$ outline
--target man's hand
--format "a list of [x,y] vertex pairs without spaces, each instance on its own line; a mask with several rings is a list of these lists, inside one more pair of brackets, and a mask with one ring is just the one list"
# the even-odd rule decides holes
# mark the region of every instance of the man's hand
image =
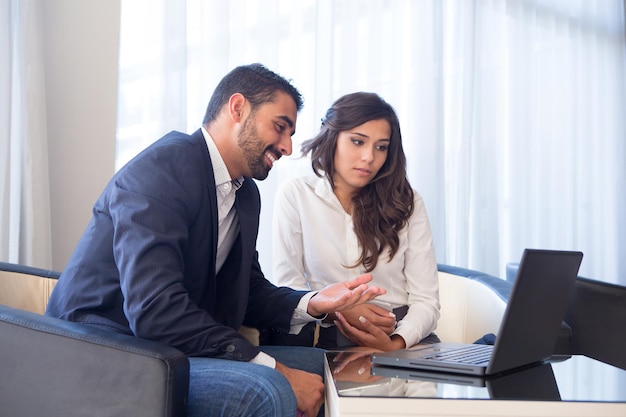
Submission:
[[335,324],[340,332],[360,346],[366,346],[386,351],[396,350],[405,348],[406,344],[403,338],[398,335],[389,336],[382,330],[362,316],[359,319],[361,329],[351,325],[341,313],[336,313]]
[[372,280],[371,274],[364,274],[352,280],[327,286],[310,299],[307,313],[315,317],[337,311],[342,311],[355,305],[364,303],[386,293],[386,290],[376,286],[369,286],[366,284]]
[[290,368],[278,362],[276,362],[276,369],[287,378],[295,394],[297,402],[297,410],[307,416],[311,417],[317,415],[324,400],[324,385],[321,376],[296,369]]

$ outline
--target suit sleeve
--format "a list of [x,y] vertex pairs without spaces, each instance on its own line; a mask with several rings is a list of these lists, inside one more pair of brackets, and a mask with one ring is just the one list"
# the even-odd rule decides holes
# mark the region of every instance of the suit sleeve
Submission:
[[295,308],[306,291],[296,291],[290,288],[282,287],[278,288],[265,278],[258,261],[257,242],[261,201],[258,188],[252,179],[246,179],[242,187],[237,193],[236,205],[239,219],[242,249],[242,257],[241,264],[249,275],[248,299],[247,308],[244,324],[254,327],[265,328],[289,329]]
[[293,313],[299,301],[309,291],[294,291],[293,289],[285,287],[277,287],[266,279],[263,275],[257,259],[253,263],[251,276],[249,301],[246,316],[245,324],[252,327],[277,329],[282,331],[288,333],[290,329]]
[[194,227],[207,228],[197,232],[211,234],[211,228],[197,219],[207,214],[199,212],[207,205],[201,203],[206,197],[206,181],[202,176],[204,164],[201,153],[206,151],[195,146],[191,151],[182,146],[169,146],[166,152],[155,151],[129,166],[116,182],[108,205],[114,227],[113,249],[115,260],[119,270],[121,290],[124,297],[124,313],[128,320],[131,331],[138,337],[159,341],[178,348],[190,356],[201,356],[248,361],[260,351],[235,330],[216,321],[206,308],[200,308],[190,295],[190,290],[185,282],[185,273],[208,277],[211,263],[205,260],[202,265],[192,263],[188,255],[191,246],[189,229]]

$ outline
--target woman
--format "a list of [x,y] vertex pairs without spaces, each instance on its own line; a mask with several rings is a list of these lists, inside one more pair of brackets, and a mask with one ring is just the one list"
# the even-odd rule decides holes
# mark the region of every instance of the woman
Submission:
[[[332,282],[339,282],[366,272],[373,274],[375,284],[386,289],[387,294],[378,298],[379,302],[367,304],[324,318],[320,331],[318,347],[331,348],[353,344],[389,351],[414,345],[433,333],[439,317],[438,276],[429,223],[422,198],[411,187],[406,177],[406,163],[398,119],[393,108],[376,94],[360,92],[340,97],[327,112],[318,135],[302,144],[302,156],[310,154],[315,175],[286,182],[280,187],[275,199],[273,257],[275,264],[273,279],[277,285],[295,288],[318,290]],[[312,344],[312,329],[306,329],[300,336],[272,334],[274,344]]]

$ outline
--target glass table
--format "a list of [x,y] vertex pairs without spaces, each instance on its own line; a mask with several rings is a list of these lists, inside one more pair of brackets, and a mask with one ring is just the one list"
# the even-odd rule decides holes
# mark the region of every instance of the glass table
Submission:
[[602,416],[626,416],[626,370],[622,369],[582,356],[554,359],[546,363],[496,377],[485,378],[469,377],[443,373],[411,371],[399,368],[381,367],[371,367],[368,351],[330,351],[326,353],[326,417],[387,416]]

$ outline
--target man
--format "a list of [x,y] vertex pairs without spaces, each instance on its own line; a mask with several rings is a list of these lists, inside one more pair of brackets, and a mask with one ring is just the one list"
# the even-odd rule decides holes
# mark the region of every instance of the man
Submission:
[[291,153],[291,137],[295,131],[296,117],[302,106],[301,94],[287,81],[259,64],[236,67],[221,80],[209,103],[202,128],[190,135],[172,131],[144,150],[115,175],[96,202],[91,220],[50,298],[46,314],[168,344],[185,352],[190,358],[190,383],[188,407],[190,416],[295,416],[296,410],[311,417],[317,414],[323,401],[322,354],[314,349],[254,346],[237,331],[242,324],[297,333],[306,323],[381,295],[385,290],[366,284],[372,277],[365,275],[348,282],[327,287],[319,292],[307,292],[275,287],[264,278],[258,262],[256,248],[261,198],[253,178],[263,180],[277,159]]

